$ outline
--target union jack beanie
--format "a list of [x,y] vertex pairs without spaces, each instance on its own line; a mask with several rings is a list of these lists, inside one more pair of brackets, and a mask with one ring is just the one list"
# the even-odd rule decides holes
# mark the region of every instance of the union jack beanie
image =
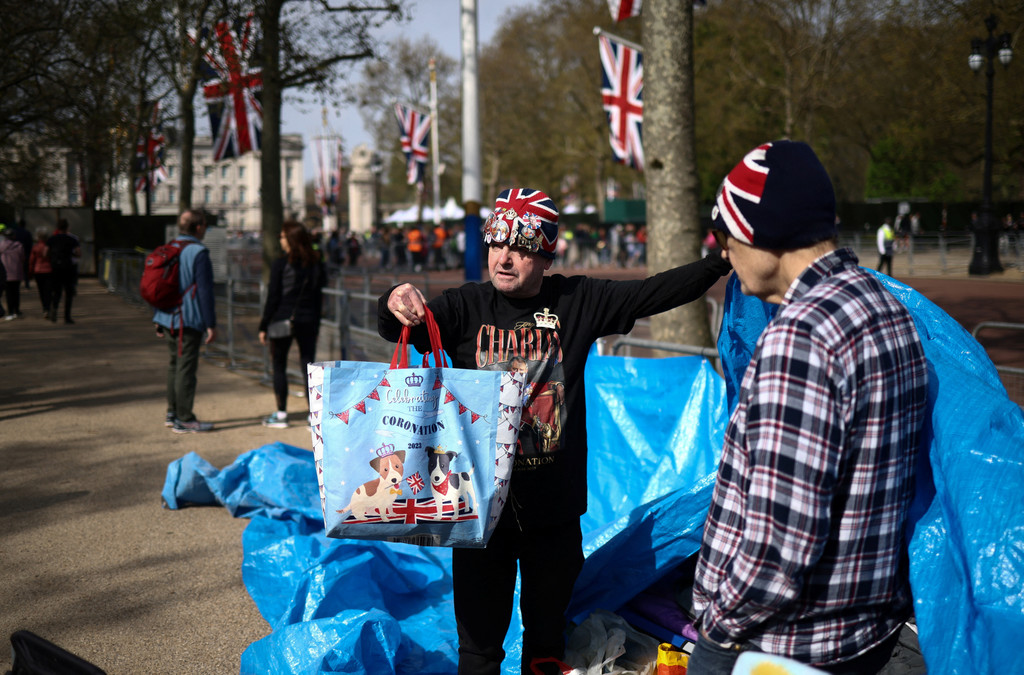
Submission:
[[780,250],[803,248],[836,236],[835,218],[836,202],[832,183],[824,167],[809,145],[793,141],[775,141],[755,147],[729,173],[720,186],[712,216],[714,226],[742,242],[758,248]]
[[554,259],[558,234],[558,210],[551,198],[541,191],[525,188],[505,189],[496,200],[494,209],[483,227],[484,242],[502,244],[507,242],[509,246],[525,249],[550,259]]

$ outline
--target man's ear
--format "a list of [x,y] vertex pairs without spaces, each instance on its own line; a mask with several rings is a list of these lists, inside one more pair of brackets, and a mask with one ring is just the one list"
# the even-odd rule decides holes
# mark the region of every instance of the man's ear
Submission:
[[545,271],[549,270],[553,263],[553,259],[549,258],[545,258],[545,262],[544,269]]

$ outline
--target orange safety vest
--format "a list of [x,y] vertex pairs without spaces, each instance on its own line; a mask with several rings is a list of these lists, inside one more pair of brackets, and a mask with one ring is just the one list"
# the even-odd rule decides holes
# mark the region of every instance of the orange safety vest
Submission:
[[410,252],[423,252],[423,234],[419,229],[415,228],[408,232],[407,237],[407,250]]

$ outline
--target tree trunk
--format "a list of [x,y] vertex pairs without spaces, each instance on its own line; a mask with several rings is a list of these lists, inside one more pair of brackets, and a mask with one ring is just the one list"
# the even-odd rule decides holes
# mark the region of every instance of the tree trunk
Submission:
[[[647,0],[643,5],[642,20],[644,48],[644,104],[643,135],[647,189],[648,271],[653,274],[699,259],[702,234],[700,230],[695,140],[693,45],[693,3],[677,0]],[[652,336],[657,341],[710,347],[712,343],[706,302],[701,299],[652,318]]]
[[261,18],[263,35],[262,56],[262,98],[263,114],[261,148],[261,222],[263,265],[263,279],[268,281],[271,264],[280,254],[278,240],[283,221],[283,204],[281,178],[280,128],[283,86],[280,74],[280,18],[283,0],[266,0],[264,13]]

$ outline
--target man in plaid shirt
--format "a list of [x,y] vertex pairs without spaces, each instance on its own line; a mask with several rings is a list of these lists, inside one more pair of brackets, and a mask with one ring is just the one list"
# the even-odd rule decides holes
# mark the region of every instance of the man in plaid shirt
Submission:
[[834,191],[826,171],[808,145],[781,140],[754,148],[723,181],[713,215],[716,237],[739,278],[743,293],[781,306],[760,338],[740,388],[737,406],[726,429],[724,448],[697,566],[693,600],[701,636],[690,662],[688,675],[730,673],[739,652],[750,649],[780,655],[832,673],[876,673],[885,665],[912,606],[904,530],[915,481],[915,466],[927,395],[927,367],[921,342],[909,313],[858,261],[852,250],[836,246]]

